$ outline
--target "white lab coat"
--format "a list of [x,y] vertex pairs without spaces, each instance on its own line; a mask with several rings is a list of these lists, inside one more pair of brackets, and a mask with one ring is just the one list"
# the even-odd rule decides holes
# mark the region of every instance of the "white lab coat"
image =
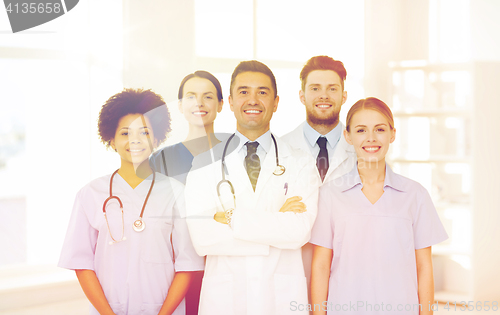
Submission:
[[[355,151],[352,145],[348,144],[342,134],[336,147],[335,148],[333,156],[329,158],[329,168],[325,177],[324,183],[325,182],[338,178],[350,172],[355,165],[357,160]],[[304,151],[311,156],[311,152],[305,138],[303,130],[305,122],[304,122],[295,129],[282,137],[281,138],[284,142],[288,143],[292,148]],[[319,172],[316,167],[316,173],[319,179],[320,177]],[[345,129],[344,125],[340,122],[343,131]],[[316,156],[312,158],[316,161]],[[313,161],[314,165],[317,162]]]
[[[214,149],[215,155],[220,155],[215,163],[191,171],[188,176],[185,191],[188,228],[197,254],[207,256],[206,265],[200,300],[200,315],[213,314],[222,315],[226,314],[253,315],[305,314],[294,309],[294,305],[307,303],[307,288],[301,256],[301,246],[308,242],[317,212],[318,180],[311,157],[299,151],[292,150],[286,143],[277,138],[280,165],[287,167],[285,173],[280,176],[273,175],[276,165],[274,145],[271,145],[261,166],[256,188],[254,192],[244,166],[242,158],[236,150],[226,155],[227,177],[235,187],[236,205],[232,219],[232,228],[227,225],[216,222],[213,218],[216,211],[223,211],[217,195],[216,186],[222,177],[220,156],[225,140]],[[279,212],[286,199],[293,196],[301,196],[308,210],[301,214]]]
[[[319,172],[316,166],[316,157],[312,157],[311,151],[304,135],[303,127],[306,122],[304,122],[295,129],[282,137],[281,139],[287,143],[293,148],[304,152],[313,158],[312,162],[314,166],[316,175],[319,181],[319,186],[323,185],[322,184],[340,177],[350,172],[356,165],[357,158],[353,146],[347,143],[342,133],[341,136],[334,151],[333,156],[329,158],[329,167],[323,183],[321,181]],[[303,248],[302,252],[304,268],[308,286],[310,285],[310,279],[311,273],[313,248],[311,244],[306,244]],[[346,128],[341,122],[342,132]]]

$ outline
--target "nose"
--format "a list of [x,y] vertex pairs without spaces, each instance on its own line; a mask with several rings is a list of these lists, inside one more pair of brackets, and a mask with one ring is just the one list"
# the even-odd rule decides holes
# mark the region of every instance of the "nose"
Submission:
[[327,100],[329,99],[329,96],[326,89],[325,89],[321,90],[321,92],[320,99]]
[[250,93],[249,95],[248,104],[251,105],[257,105],[258,103],[258,97],[257,93]]
[[198,96],[196,102],[197,100],[196,106],[199,107],[205,106],[204,105],[204,99],[202,95],[200,96]]
[[375,132],[373,131],[368,131],[367,134],[367,141],[371,142],[375,142],[376,141]]
[[141,138],[140,134],[139,134],[135,132],[133,133],[129,133],[129,142],[133,144],[137,144],[141,143]]

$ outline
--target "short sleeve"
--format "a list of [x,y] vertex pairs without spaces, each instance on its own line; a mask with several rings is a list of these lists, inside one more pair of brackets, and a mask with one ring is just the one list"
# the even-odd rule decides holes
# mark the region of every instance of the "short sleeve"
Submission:
[[83,269],[94,270],[94,257],[98,234],[98,231],[92,227],[84,210],[82,191],[80,191],[76,196],[71,217],[58,264],[59,267],[75,270],[78,269]]
[[422,249],[439,243],[447,239],[448,236],[441,222],[428,192],[423,186],[419,185],[419,190],[417,193],[417,202],[418,204],[417,211],[414,215],[413,228],[415,249]]
[[320,188],[319,193],[318,210],[318,214],[312,230],[311,237],[309,242],[315,245],[321,246],[326,248],[333,249],[333,225],[332,214],[331,189],[327,186],[329,185],[325,185]]
[[180,192],[176,192],[176,199],[174,207],[174,225],[172,233],[172,240],[174,251],[175,268],[176,272],[181,271],[189,271],[204,270],[204,257],[197,254],[193,246],[187,226],[185,215],[185,205],[183,188],[180,188]]

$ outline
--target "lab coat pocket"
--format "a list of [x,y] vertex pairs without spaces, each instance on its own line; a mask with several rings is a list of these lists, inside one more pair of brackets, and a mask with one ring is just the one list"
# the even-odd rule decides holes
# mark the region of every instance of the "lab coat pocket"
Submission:
[[141,307],[139,315],[157,315],[159,312],[162,306],[162,304],[142,304]]
[[225,274],[223,275],[217,275],[203,278],[201,292],[199,309],[201,314],[233,315],[238,313],[234,307],[233,292],[233,274]]
[[144,231],[142,231],[144,237],[142,246],[143,260],[150,263],[172,263],[173,257],[171,241],[171,236],[173,225],[163,220],[149,220]]
[[307,311],[301,312],[299,310],[299,305],[305,306],[308,302],[307,293],[307,284],[305,276],[295,275],[275,274],[274,277],[275,305],[275,314],[279,315],[286,314],[307,314]]

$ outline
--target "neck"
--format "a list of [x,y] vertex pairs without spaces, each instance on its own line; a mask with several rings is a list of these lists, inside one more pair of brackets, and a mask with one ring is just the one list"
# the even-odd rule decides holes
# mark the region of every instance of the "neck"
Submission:
[[189,125],[189,129],[187,137],[184,141],[186,142],[190,140],[201,138],[214,133],[214,127],[213,123],[210,124],[205,126],[201,126],[190,124]]
[[328,124],[320,123],[316,123],[310,120],[309,117],[306,120],[309,125],[315,130],[322,135],[326,135],[327,134],[336,127],[339,123],[339,119],[337,118],[334,123]]
[[221,142],[216,137],[214,133],[202,133],[199,137],[195,138],[189,136],[182,142],[184,145],[190,152],[194,156],[196,156],[213,148],[217,144]]
[[239,132],[251,141],[254,141],[264,134],[268,131],[269,131],[269,127],[268,125],[266,129],[258,130],[251,130],[240,128],[240,126],[237,126],[237,128],[238,132]]
[[358,159],[358,170],[361,180],[363,184],[368,183],[368,184],[378,182],[383,182],[385,179],[385,158],[379,161],[370,161],[362,160]]
[[147,159],[138,165],[122,160],[121,162],[121,166],[118,172],[122,178],[126,180],[127,182],[132,181],[141,181],[147,177],[152,174],[152,170],[149,165],[149,161]]

